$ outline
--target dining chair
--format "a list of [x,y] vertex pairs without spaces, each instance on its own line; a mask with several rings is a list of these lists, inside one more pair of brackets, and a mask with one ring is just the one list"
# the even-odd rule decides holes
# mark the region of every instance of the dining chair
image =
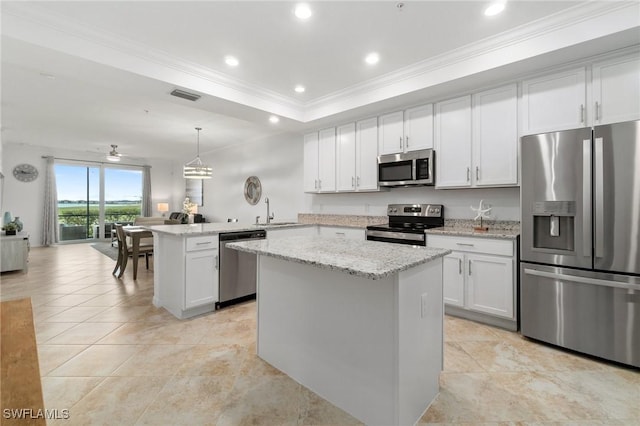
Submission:
[[[116,236],[118,244],[118,255],[115,268],[111,274],[116,275],[117,272],[117,278],[121,278],[123,276],[129,258],[132,254],[133,249],[127,245],[126,236],[122,224],[114,224],[116,231]],[[146,269],[149,269],[149,255],[153,253],[153,245],[139,245],[139,253],[145,255]]]

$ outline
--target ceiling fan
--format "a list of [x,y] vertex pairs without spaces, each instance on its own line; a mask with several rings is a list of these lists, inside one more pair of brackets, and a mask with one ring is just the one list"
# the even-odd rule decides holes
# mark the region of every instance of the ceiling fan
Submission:
[[117,145],[113,144],[109,146],[113,147],[112,148],[112,150],[107,154],[106,159],[109,161],[114,162],[118,162],[121,160],[122,154],[117,151]]

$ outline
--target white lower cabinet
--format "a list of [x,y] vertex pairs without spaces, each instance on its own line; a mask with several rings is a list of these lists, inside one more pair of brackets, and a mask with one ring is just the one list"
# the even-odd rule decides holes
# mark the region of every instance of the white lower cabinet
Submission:
[[185,275],[185,309],[187,309],[210,303],[214,303],[218,301],[218,249],[214,250],[205,250],[190,252],[187,253],[185,258],[186,264]]
[[163,307],[179,319],[188,318],[215,310],[215,305],[219,298],[219,258],[218,235],[201,235],[195,236],[173,235],[154,232],[154,293],[153,304],[158,307]]
[[444,303],[450,305],[463,307],[465,303],[464,292],[465,294],[465,284],[463,266],[465,261],[464,254],[455,252],[444,257],[443,262],[443,289]]
[[516,241],[485,238],[433,235],[427,235],[427,246],[450,249],[454,251],[443,259],[443,291],[445,307],[448,313],[512,329],[517,329],[516,296]]

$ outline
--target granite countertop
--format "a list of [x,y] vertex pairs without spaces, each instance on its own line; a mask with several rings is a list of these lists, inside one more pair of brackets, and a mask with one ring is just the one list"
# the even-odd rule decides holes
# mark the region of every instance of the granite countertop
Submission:
[[418,247],[397,244],[368,241],[315,237],[288,237],[274,240],[261,240],[233,243],[228,243],[227,247],[242,251],[264,255],[331,270],[341,271],[353,275],[375,280],[380,279],[449,254],[451,250],[434,248]]
[[219,223],[205,223],[193,224],[171,225],[164,225],[146,226],[145,229],[162,234],[177,236],[190,236],[215,234],[235,232],[276,229],[313,226],[313,225],[288,222],[276,222],[269,224],[252,224],[233,222],[223,222]]
[[477,225],[477,221],[458,219],[445,219],[445,227],[432,228],[425,231],[428,234],[478,237],[500,239],[516,239],[520,234],[520,223],[516,221],[495,221],[487,222],[488,231],[476,231],[472,228]]

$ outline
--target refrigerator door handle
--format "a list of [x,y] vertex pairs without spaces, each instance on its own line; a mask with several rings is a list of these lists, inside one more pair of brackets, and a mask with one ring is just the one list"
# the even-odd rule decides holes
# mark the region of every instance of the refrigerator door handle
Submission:
[[595,165],[594,190],[595,188],[595,210],[594,214],[595,218],[595,250],[594,257],[603,257],[604,251],[604,219],[603,215],[604,213],[603,204],[604,200],[603,191],[604,172],[603,155],[603,137],[599,137],[595,139],[594,147]]
[[524,274],[528,275],[574,282],[585,284],[596,285],[631,290],[640,291],[640,286],[635,284],[625,283],[600,279],[595,278],[583,277],[573,275],[569,275],[551,272],[542,271],[534,269],[524,268]]
[[591,150],[591,139],[585,139],[583,142],[583,192],[582,196],[583,204],[582,210],[583,214],[583,256],[587,257],[591,257],[591,230],[592,226],[591,219]]

